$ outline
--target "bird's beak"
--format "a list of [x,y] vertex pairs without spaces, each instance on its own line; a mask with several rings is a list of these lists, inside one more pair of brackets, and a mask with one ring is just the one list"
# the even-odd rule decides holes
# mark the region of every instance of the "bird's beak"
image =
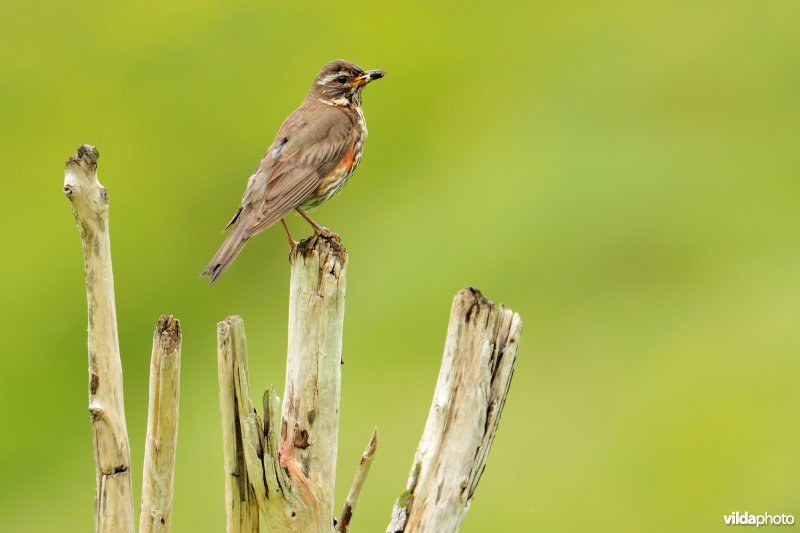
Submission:
[[385,72],[379,68],[374,70],[367,71],[355,78],[354,83],[356,87],[368,84],[370,82],[381,78],[385,76]]

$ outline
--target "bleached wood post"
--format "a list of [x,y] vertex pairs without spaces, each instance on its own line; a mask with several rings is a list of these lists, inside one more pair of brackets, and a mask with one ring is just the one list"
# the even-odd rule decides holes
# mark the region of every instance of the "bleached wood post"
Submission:
[[89,410],[91,415],[96,469],[96,532],[134,532],[134,522],[130,466],[130,455],[123,399],[122,371],[118,341],[108,219],[109,196],[97,179],[97,162],[99,154],[96,148],[82,144],[75,155],[66,162],[64,192],[71,203],[82,241],[88,306]]
[[[347,253],[336,240],[317,238],[301,242],[290,256],[291,270],[289,313],[289,335],[284,402],[279,401],[271,385],[264,394],[264,422],[260,420],[252,404],[247,376],[247,354],[243,324],[239,317],[230,317],[218,325],[218,353],[226,480],[226,502],[229,532],[258,531],[258,521],[254,514],[256,505],[271,531],[333,532],[338,521],[334,516],[333,503],[338,437],[339,407],[341,384],[341,358]],[[352,488],[347,520],[348,524],[377,444],[374,435]]]
[[[252,484],[264,479],[263,472],[259,480],[256,474],[250,481],[245,460],[245,453],[263,455],[263,432],[257,431],[247,436],[255,437],[255,447],[245,440],[243,420],[249,420],[254,411],[247,386],[247,357],[245,333],[242,318],[233,316],[218,324],[218,371],[223,440],[223,452],[225,475],[225,484],[226,530],[230,533],[259,533],[258,506]],[[240,389],[244,379],[245,390]],[[258,416],[253,423],[258,424]]]
[[345,249],[335,240],[313,239],[299,244],[291,258],[291,274],[289,308],[289,327],[285,393],[283,402],[280,450],[281,466],[287,469],[299,490],[300,498],[306,502],[305,524],[298,531],[331,531],[334,525],[334,485],[338,447],[339,410],[341,387],[342,341],[345,301],[347,255]]
[[170,315],[162,315],[159,320],[154,335],[150,370],[148,415],[139,532],[143,533],[158,532],[167,532],[171,530],[174,469],[176,451],[179,408],[181,345],[180,322]]
[[[218,325],[218,344],[229,532],[258,531],[257,506],[271,531],[326,532],[348,533],[355,507],[377,447],[377,433],[373,434],[359,466],[339,520],[334,519],[332,511],[341,380],[341,351],[346,255],[338,242],[322,238],[303,241],[290,256],[291,276],[286,392],[282,406],[271,386],[264,395],[264,422],[259,418],[250,398],[244,328],[240,317],[230,317]],[[406,487],[394,508],[388,533],[413,532],[446,533],[457,531],[468,509],[485,465],[509,388],[521,329],[520,316],[486,300],[476,288],[460,290],[453,302],[444,355],[431,409]]]
[[457,531],[467,511],[485,465],[509,388],[521,330],[521,320],[518,314],[486,300],[477,289],[468,288],[459,292],[453,301],[443,359],[427,422],[415,456],[405,490],[395,504],[387,533],[448,533]]

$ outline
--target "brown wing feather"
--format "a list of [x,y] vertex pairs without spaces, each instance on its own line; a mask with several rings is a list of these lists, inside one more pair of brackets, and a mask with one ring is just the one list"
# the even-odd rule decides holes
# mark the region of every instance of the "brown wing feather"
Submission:
[[304,201],[336,166],[355,142],[355,131],[353,118],[343,109],[316,102],[305,101],[282,125],[275,140],[262,159],[256,171],[249,180],[239,209],[229,224],[233,229],[204,270],[202,274],[210,276],[210,284],[219,278],[237,256],[250,237],[268,228]]
[[313,192],[353,146],[355,142],[355,132],[352,119],[347,112],[342,109],[317,103],[321,108],[311,115],[316,119],[313,124],[309,123],[302,116],[293,115],[289,118],[279,132],[276,142],[285,140],[277,161],[262,161],[262,166],[268,166],[271,171],[268,178],[266,195],[248,229],[248,236],[261,232],[279,220],[289,212],[300,205]]

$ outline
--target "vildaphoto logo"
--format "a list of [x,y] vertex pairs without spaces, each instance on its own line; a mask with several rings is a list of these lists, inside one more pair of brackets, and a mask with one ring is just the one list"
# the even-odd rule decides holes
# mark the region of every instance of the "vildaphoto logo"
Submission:
[[733,512],[732,514],[722,516],[726,525],[744,525],[760,527],[767,525],[775,525],[779,526],[786,525],[793,525],[795,521],[794,516],[785,514],[773,515],[766,513],[756,515],[756,514]]

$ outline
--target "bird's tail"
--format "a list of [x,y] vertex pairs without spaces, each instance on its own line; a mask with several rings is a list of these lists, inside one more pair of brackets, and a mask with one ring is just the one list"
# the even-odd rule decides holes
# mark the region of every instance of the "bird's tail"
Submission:
[[249,237],[244,224],[237,224],[214,255],[200,276],[209,276],[209,284],[213,283],[223,274],[238,255],[246,243]]

